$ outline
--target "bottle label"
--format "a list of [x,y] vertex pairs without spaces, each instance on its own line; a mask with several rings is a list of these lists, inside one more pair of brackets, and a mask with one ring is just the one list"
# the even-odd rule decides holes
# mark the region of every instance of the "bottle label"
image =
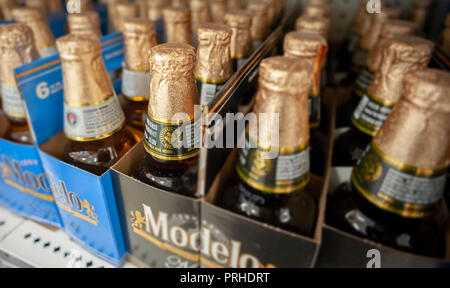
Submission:
[[354,126],[364,133],[374,137],[378,131],[384,123],[394,107],[395,103],[390,101],[379,99],[375,97],[370,95],[364,94],[362,98],[357,107],[353,113],[352,118],[352,122]]
[[1,85],[1,89],[3,109],[6,115],[12,118],[19,119],[26,119],[26,113],[25,106],[20,94],[19,87],[14,84],[10,84],[2,83]]
[[374,73],[370,71],[366,66],[359,74],[356,80],[355,84],[355,88],[354,88],[356,95],[362,97],[367,90],[373,80],[374,76]]
[[447,173],[447,168],[439,170],[425,169],[410,166],[400,162],[386,155],[373,143],[365,151],[352,172],[352,182],[355,187],[365,198],[378,207],[387,211],[398,214],[404,217],[415,218],[421,218],[431,213],[436,203],[443,197]]
[[319,126],[320,125],[321,113],[321,100],[319,95],[315,95],[311,94],[308,99],[309,110],[310,116],[310,126],[311,128],[315,128]]
[[[167,120],[155,119],[152,115],[147,115],[146,122],[146,127],[144,137],[144,147],[149,154],[158,159],[172,161],[177,161],[184,160],[196,157],[199,153],[201,122],[201,118],[186,122],[186,121],[177,123]],[[176,139],[176,143],[172,142]]]
[[147,101],[149,97],[149,93],[151,76],[151,72],[137,72],[129,70],[124,68],[122,74],[122,94],[127,98],[133,101]]
[[358,49],[355,53],[352,60],[353,69],[357,71],[358,71],[363,67],[365,66],[367,58],[368,58],[368,52],[364,50],[360,49]]
[[226,82],[227,81],[223,81],[220,83],[210,83],[214,81],[205,81],[198,79],[197,80],[197,87],[200,94],[200,102],[202,106],[206,106],[207,105],[213,100],[217,93],[223,87]]
[[41,58],[45,58],[52,55],[57,54],[58,52],[57,48],[54,46],[52,47],[51,47],[44,49],[39,50],[39,54]]
[[236,169],[241,179],[255,189],[269,193],[280,194],[286,194],[294,192],[306,186],[309,182],[310,176],[309,172],[310,168],[310,153],[308,144],[296,149],[282,149],[279,156],[274,159],[267,159],[263,157],[264,150],[257,148],[246,148],[249,147],[247,144],[245,149],[241,149]]
[[125,117],[117,96],[113,95],[104,101],[103,102],[91,105],[81,106],[72,105],[68,103],[64,103],[64,130],[67,137],[73,140],[80,141],[92,141],[106,138],[118,131],[125,125]]

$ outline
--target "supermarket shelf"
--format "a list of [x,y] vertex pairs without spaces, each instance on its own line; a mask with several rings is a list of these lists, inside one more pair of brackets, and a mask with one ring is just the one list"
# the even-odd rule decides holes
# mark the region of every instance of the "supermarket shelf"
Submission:
[[[0,207],[0,267],[13,267],[54,268],[113,268],[112,265],[91,254],[74,242],[65,234],[63,230],[46,227],[32,221],[24,219],[13,214],[4,208]],[[126,261],[123,268],[135,268],[136,266]]]

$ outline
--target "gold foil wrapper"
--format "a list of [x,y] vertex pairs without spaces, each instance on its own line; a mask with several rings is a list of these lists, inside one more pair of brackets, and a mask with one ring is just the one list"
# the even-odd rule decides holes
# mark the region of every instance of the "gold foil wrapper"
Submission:
[[155,21],[159,19],[163,16],[162,12],[165,6],[166,7],[169,3],[170,5],[170,1],[164,0],[153,0],[147,2],[148,7],[147,16],[150,20]]
[[326,39],[328,38],[328,35],[330,27],[330,21],[328,18],[320,17],[308,17],[302,16],[297,19],[296,24],[296,31],[299,32],[306,32],[317,33],[321,35]]
[[164,23],[166,38],[167,43],[182,43],[191,44],[192,40],[191,33],[191,23],[190,10],[186,8],[180,8],[170,7],[163,10],[164,19]]
[[41,10],[44,14],[48,12],[49,10],[49,8],[48,1],[38,0],[25,0],[24,3],[27,8],[33,8]]
[[138,72],[150,72],[150,65],[148,59],[148,55],[151,48],[157,45],[155,26],[152,20],[138,18],[126,19],[123,24],[123,29],[125,48],[125,67],[130,70]]
[[384,46],[382,54],[382,62],[378,70],[375,74],[374,79],[368,89],[369,94],[385,101],[389,101],[395,103],[399,100],[402,92],[403,80],[406,74],[423,69],[427,66],[432,56],[434,48],[434,43],[419,37],[411,36],[397,36],[392,39],[388,40]]
[[377,43],[369,55],[366,63],[368,67],[372,72],[377,71],[381,63],[383,47],[387,40],[391,39],[395,36],[410,35],[414,35],[418,31],[418,27],[415,23],[410,21],[396,20],[387,20],[384,24],[382,29]]
[[[277,113],[279,118],[279,148],[296,148],[309,143],[310,135],[308,105],[308,98],[312,85],[312,80],[311,65],[308,61],[296,60],[288,57],[276,56],[262,60],[259,70],[259,87],[257,93],[255,106],[253,111],[259,119],[261,113],[266,113],[270,124],[271,122],[271,113]],[[259,140],[258,145],[264,149],[275,148],[271,144],[272,125],[265,125],[258,134],[258,127],[253,127],[250,125],[249,130],[250,138]]]
[[227,0],[227,9],[230,10],[239,10],[243,8],[243,1],[241,0]]
[[124,4],[117,4],[115,9],[116,11],[116,26],[115,26],[117,30],[122,31],[123,29],[123,23],[126,18],[133,18],[138,16],[138,7],[136,4],[126,3]]
[[253,49],[253,44],[252,40],[250,27],[252,22],[252,14],[244,10],[239,10],[237,11],[231,11],[227,13],[224,17],[226,25],[231,28],[232,32],[231,41],[231,58],[246,58],[252,55]]
[[404,82],[404,92],[402,97],[396,105],[383,126],[376,136],[374,142],[381,151],[388,156],[403,164],[423,169],[438,170],[448,167],[450,163],[450,152],[449,148],[450,138],[450,74],[442,70],[427,69],[406,75]]
[[329,9],[328,7],[324,5],[310,4],[311,5],[306,5],[303,9],[302,16],[309,17],[325,17],[325,18],[329,17]]
[[68,24],[70,33],[93,33],[100,37],[102,36],[100,25],[100,19],[98,13],[94,11],[87,11],[87,12],[68,14]]
[[198,43],[195,70],[195,75],[197,79],[205,82],[222,83],[228,80],[232,76],[233,72],[230,49],[231,49],[231,39],[232,31],[229,27],[225,25],[209,23],[200,25],[197,32],[198,38]]
[[43,11],[35,8],[30,8],[23,7],[19,8],[16,8],[12,11],[14,19],[18,22],[28,25],[32,29],[37,49],[42,50],[50,48],[55,46],[55,39],[51,30],[49,26],[45,15]]
[[115,29],[117,26],[117,21],[118,17],[116,7],[116,5],[126,3],[126,0],[105,0],[106,6],[107,4],[108,20],[112,25]]
[[194,76],[195,50],[192,46],[182,43],[168,43],[153,47],[150,54],[151,76],[150,94],[148,110],[149,114],[157,119],[164,120],[170,120],[178,113],[186,113],[190,119],[177,119],[180,120],[192,120],[195,116],[194,106],[199,104],[199,98]]
[[226,10],[227,4],[225,0],[210,0],[209,3],[210,7],[211,17],[213,22],[219,24],[223,24],[224,22],[224,16],[226,12]]
[[24,64],[29,63],[40,58],[35,46],[32,30],[26,25],[18,23],[14,24],[0,25],[0,75],[1,83],[15,84],[16,80],[14,70],[15,68]]
[[247,10],[253,13],[252,23],[251,30],[252,40],[265,40],[269,33],[270,25],[268,13],[268,4],[264,2],[260,1],[250,2],[247,6]]
[[370,15],[373,19],[371,22],[371,26],[368,32],[362,38],[360,42],[360,48],[364,50],[369,52],[373,49],[377,42],[379,38],[382,28],[384,24],[389,18],[388,14],[383,12],[378,14],[376,13]]
[[300,32],[290,32],[285,36],[284,43],[284,50],[285,56],[294,58],[299,59],[310,62],[313,70],[312,70],[314,77],[314,84],[312,88],[312,94],[318,95],[320,90],[321,71],[321,67],[326,55],[328,46],[326,40],[321,35],[316,33]]
[[186,0],[172,0],[172,7],[177,8],[189,8],[188,1]]
[[211,18],[209,10],[208,0],[190,0],[189,4],[191,13],[191,29],[192,33],[197,34],[197,30],[200,24],[209,23],[211,20]]
[[83,106],[96,104],[102,102],[110,97],[115,93],[112,85],[102,57],[99,38],[91,32],[90,34],[69,34],[60,38],[56,42],[57,48],[59,52],[62,64],[64,88],[64,100],[67,104],[75,106]]
[[16,0],[0,0],[0,7],[1,13],[3,20],[11,20],[13,19],[12,10],[17,7],[19,6]]
[[277,15],[276,16],[277,10],[277,6],[276,1],[279,1],[277,0],[264,0],[264,2],[268,4],[268,8],[267,13],[268,21],[270,26],[274,25]]

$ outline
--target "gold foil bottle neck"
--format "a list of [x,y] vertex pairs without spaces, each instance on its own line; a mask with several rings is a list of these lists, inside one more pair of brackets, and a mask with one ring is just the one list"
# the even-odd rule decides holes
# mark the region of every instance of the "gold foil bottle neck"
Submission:
[[39,0],[25,0],[25,7],[29,8],[33,8],[41,10],[44,14],[48,12],[49,10],[48,4],[47,1]]
[[427,66],[432,56],[434,48],[434,43],[419,37],[411,36],[397,36],[385,42],[382,54],[382,61],[380,67],[376,73],[373,81],[368,89],[368,93],[380,99],[396,103],[401,95],[403,84],[403,80],[405,75],[412,72],[423,69]]
[[12,24],[0,25],[0,73],[1,83],[11,84],[16,83],[14,68],[33,61],[40,58],[35,46],[32,30],[28,26],[18,23],[16,24]]
[[172,6],[170,7],[177,8],[189,8],[188,1],[186,0],[172,0]]
[[59,52],[62,64],[64,88],[64,97],[65,103],[75,106],[82,106],[93,105],[104,101],[115,94],[107,71],[104,64],[101,51],[99,38],[91,32],[90,34],[69,34],[60,38],[56,42],[57,48]]
[[125,67],[133,71],[142,72],[150,72],[150,67],[148,59],[148,54],[152,47],[157,45],[155,26],[152,20],[135,18],[133,19],[126,19],[123,24],[123,29],[125,48]]
[[224,16],[226,12],[226,10],[227,4],[225,0],[210,0],[209,2],[212,21],[213,22],[219,24],[223,24],[224,22]]
[[449,92],[450,86],[450,75],[447,71],[427,69],[408,74],[405,78],[403,95],[396,105],[385,123],[374,139],[374,144],[386,155],[405,165],[432,171],[444,169],[450,165],[449,145],[450,141],[450,102]]
[[154,1],[149,1],[147,2],[148,6],[147,17],[148,18],[153,21],[155,21],[159,19],[163,16],[162,13],[163,9],[168,5],[168,1],[166,0],[152,0]]
[[0,0],[0,9],[3,20],[11,20],[13,19],[12,10],[20,5],[14,0]]
[[227,10],[231,11],[232,10],[239,10],[243,8],[243,1],[241,0],[227,0]]
[[372,71],[377,71],[381,63],[383,47],[386,41],[396,36],[409,35],[413,35],[417,33],[418,29],[417,24],[413,22],[409,21],[397,20],[387,20],[384,24],[381,30],[380,36],[377,43],[371,52],[367,60],[367,64],[368,68]]
[[98,13],[94,11],[85,11],[87,12],[68,14],[68,24],[70,33],[93,33],[100,37],[102,36],[100,25],[100,21]]
[[232,32],[231,41],[231,58],[246,58],[250,56],[253,51],[253,47],[250,27],[252,22],[252,14],[244,10],[238,10],[236,11],[228,11],[224,18],[226,25],[231,28]]
[[46,16],[42,10],[35,8],[30,8],[23,7],[19,8],[16,8],[12,11],[14,19],[18,22],[28,25],[32,30],[34,35],[36,46],[38,50],[42,50],[50,48],[55,46],[55,39],[51,30],[47,22]]
[[269,24],[270,26],[268,15],[268,4],[262,1],[256,1],[254,2],[249,2],[247,6],[247,10],[253,14],[251,30],[251,33],[253,40],[265,40],[269,33]]
[[126,18],[132,18],[137,17],[138,13],[138,7],[136,4],[128,3],[122,3],[116,5],[116,18],[117,16],[116,23],[116,29],[120,31],[124,30],[123,29],[123,23]]
[[190,0],[189,5],[191,13],[191,30],[195,35],[200,24],[209,23],[211,20],[211,18],[209,10],[208,0]]
[[311,17],[323,17],[328,18],[329,16],[329,10],[327,6],[314,4],[310,4],[305,6],[302,13],[302,16]]
[[186,113],[190,119],[177,119],[180,120],[189,120],[197,116],[194,109],[195,105],[199,105],[199,98],[194,76],[195,50],[192,46],[182,43],[168,43],[153,47],[150,54],[151,76],[151,80],[148,111],[151,116],[157,119],[164,120],[170,120],[178,113]]
[[165,30],[166,38],[168,43],[182,43],[191,44],[192,40],[191,33],[191,16],[189,8],[180,8],[170,7],[164,9],[163,12]]
[[320,17],[310,17],[300,16],[296,21],[296,31],[299,32],[307,32],[318,33],[324,37],[326,39],[328,39],[328,35],[330,26],[330,21],[328,18]]
[[209,23],[200,25],[197,32],[198,38],[198,44],[195,71],[195,75],[199,80],[207,82],[211,81],[221,83],[228,80],[232,76],[233,72],[230,49],[231,49],[231,39],[232,31],[227,25]]
[[[309,129],[308,98],[312,85],[312,79],[311,66],[309,62],[282,56],[276,56],[262,60],[259,70],[259,86],[256,97],[256,101],[254,111],[258,118],[263,112],[270,118],[273,113],[278,114],[279,120],[279,148],[297,148],[309,143]],[[251,124],[249,132],[251,138],[259,140],[259,146],[263,149],[273,148],[270,142],[272,125],[266,125],[260,128],[262,133],[253,130]],[[257,135],[261,137],[254,137]]]
[[105,0],[106,6],[107,4],[108,20],[112,26],[116,29],[117,29],[118,16],[117,14],[116,5],[126,3],[126,0]]
[[373,49],[377,42],[379,38],[382,28],[384,24],[389,18],[388,13],[382,12],[383,13],[379,13],[371,14],[372,19],[371,23],[371,27],[368,32],[368,33],[365,34],[361,40],[360,44],[360,48],[364,50],[369,52]]

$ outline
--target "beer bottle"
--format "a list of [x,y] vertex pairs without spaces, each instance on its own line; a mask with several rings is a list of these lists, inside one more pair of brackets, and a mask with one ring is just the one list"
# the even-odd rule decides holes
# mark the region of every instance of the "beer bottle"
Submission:
[[123,31],[123,24],[126,18],[134,18],[138,16],[138,7],[136,4],[130,3],[122,3],[116,5],[116,16],[115,27],[117,31]]
[[253,42],[253,49],[255,50],[259,48],[268,36],[270,32],[270,24],[268,16],[268,4],[262,1],[256,1],[247,3],[247,10],[253,14],[252,20],[251,31],[251,35]]
[[80,33],[94,33],[99,37],[103,36],[100,27],[100,21],[98,13],[94,11],[87,11],[85,12],[68,14],[68,22],[69,32],[73,34]]
[[368,17],[367,17],[367,8],[366,10],[368,0],[360,0],[359,5],[353,18],[351,24],[347,33],[347,36],[338,55],[340,64],[347,61],[355,51],[359,42],[360,36],[365,34],[363,33],[358,33],[362,26],[364,21],[367,21]]
[[190,44],[192,43],[191,24],[190,10],[187,8],[168,7],[163,10],[164,24],[165,34],[167,43],[183,43]]
[[377,43],[371,51],[367,59],[366,64],[359,74],[352,89],[352,94],[349,100],[342,104],[342,108],[338,116],[338,127],[347,127],[351,125],[350,120],[353,112],[359,103],[362,97],[367,90],[373,79],[375,73],[380,65],[382,54],[382,50],[385,43],[388,39],[392,39],[394,36],[413,35],[417,30],[417,25],[413,22],[398,20],[387,20],[384,24]]
[[342,184],[330,197],[326,218],[328,224],[353,234],[399,249],[419,254],[438,257],[443,256],[444,242],[443,235],[446,213],[442,213],[442,202],[449,160],[448,145],[450,141],[450,108],[449,104],[450,74],[441,70],[425,69],[405,76],[403,94],[384,125],[364,152],[352,172],[351,183]]
[[210,0],[209,3],[210,7],[211,17],[213,23],[222,24],[224,24],[224,16],[226,12],[226,5],[227,5],[225,0]]
[[428,10],[432,3],[432,0],[415,0],[413,3],[411,13],[411,19],[418,25],[420,32],[424,32],[426,22],[428,14]]
[[122,4],[126,3],[126,0],[105,0],[107,8],[108,22],[108,31],[111,32],[116,30],[117,24],[118,15],[117,12],[116,7],[118,4]]
[[163,9],[167,6],[167,0],[155,0],[147,2],[148,4],[147,16],[145,17],[153,21],[156,21],[162,17],[162,13]]
[[277,0],[263,0],[267,5],[267,17],[269,25],[270,28],[274,28],[276,25],[276,20],[277,22],[276,15],[276,4]]
[[[247,132],[245,149],[240,149],[236,167],[239,182],[222,192],[218,195],[217,204],[227,210],[294,232],[307,236],[312,235],[316,213],[316,207],[315,202],[308,192],[308,184],[310,180],[309,167],[309,137],[308,98],[312,85],[311,64],[305,61],[280,56],[263,59],[259,69],[259,86],[256,96],[256,101],[253,113],[259,123],[250,123]],[[278,116],[280,130],[272,122]],[[277,135],[280,143],[275,143],[277,139],[271,139]],[[268,119],[267,123],[263,123],[263,118]],[[273,133],[272,129],[278,130]]]
[[148,101],[150,85],[150,68],[148,58],[148,54],[152,47],[157,45],[155,27],[153,21],[140,18],[131,18],[124,21],[123,25],[123,29],[125,48],[125,57],[124,68],[122,74],[122,95],[121,100],[122,104],[128,124],[136,128],[140,131],[144,131],[145,125],[146,113],[148,105]]
[[306,5],[303,7],[302,16],[307,17],[321,17],[328,18],[329,16],[329,7],[325,5],[316,3],[314,3]]
[[[328,39],[328,35],[330,27],[330,21],[328,18],[322,17],[318,17],[300,16],[296,21],[296,32],[300,32],[319,33],[324,39]],[[324,66],[324,64],[321,65]]]
[[70,164],[100,176],[104,173],[124,155],[129,151],[137,141],[125,126],[125,117],[106,70],[102,57],[99,38],[93,33],[86,34],[69,34],[60,38],[56,42],[62,64],[64,91],[64,132],[69,141],[65,146],[63,160]]
[[397,36],[385,42],[382,52],[382,62],[366,94],[363,95],[360,102],[354,111],[351,120],[353,125],[349,131],[339,136],[335,141],[333,166],[353,166],[360,157],[365,148],[376,134],[381,127],[397,101],[398,101],[401,95],[404,76],[408,73],[425,68],[431,59],[434,48],[434,44],[430,41],[414,36]]
[[30,27],[33,32],[36,46],[41,57],[46,57],[51,55],[57,53],[55,45],[55,39],[51,30],[49,26],[44,12],[37,8],[33,8],[19,7],[21,8],[16,8],[12,11],[14,19],[18,22],[26,25]]
[[197,34],[197,30],[200,25],[205,23],[209,23],[211,21],[211,17],[209,9],[208,0],[190,0],[189,5],[191,13],[191,29],[192,33],[196,35]]
[[237,10],[233,11],[227,12],[224,18],[227,26],[231,28],[232,32],[231,41],[231,57],[233,65],[233,71],[237,71],[247,60],[251,55],[253,51],[253,44],[252,40],[250,27],[252,22],[252,14],[244,10]]
[[152,186],[168,191],[192,197],[196,197],[197,161],[199,152],[200,134],[199,136],[201,111],[196,112],[195,106],[200,104],[194,74],[195,49],[190,45],[182,43],[167,43],[152,48],[150,57],[151,77],[150,94],[144,141],[145,153],[143,158],[135,167],[130,176]]
[[197,30],[198,40],[198,44],[195,71],[195,76],[197,83],[198,90],[200,94],[200,99],[201,105],[208,105],[217,93],[233,74],[233,70],[231,58],[230,49],[232,30],[225,25],[209,23],[207,24],[201,24]]
[[0,25],[0,72],[2,103],[3,109],[7,119],[9,120],[9,128],[4,138],[18,143],[27,144],[31,144],[33,140],[27,123],[25,106],[15,76],[14,69],[22,65],[33,61],[39,59],[39,55],[34,42],[33,32],[27,25],[18,23],[12,24]]
[[6,21],[9,20],[13,20],[12,10],[20,5],[14,0],[0,0],[0,8],[2,19]]
[[[93,11],[93,5],[92,0],[77,0],[77,2],[72,1],[71,3],[71,0],[66,0],[66,6],[64,7],[69,7],[75,11],[76,11],[75,13],[73,12],[69,12],[70,14],[85,13],[83,12]],[[51,0],[54,1],[58,1],[56,0]],[[79,9],[79,11],[78,11],[75,10]]]

